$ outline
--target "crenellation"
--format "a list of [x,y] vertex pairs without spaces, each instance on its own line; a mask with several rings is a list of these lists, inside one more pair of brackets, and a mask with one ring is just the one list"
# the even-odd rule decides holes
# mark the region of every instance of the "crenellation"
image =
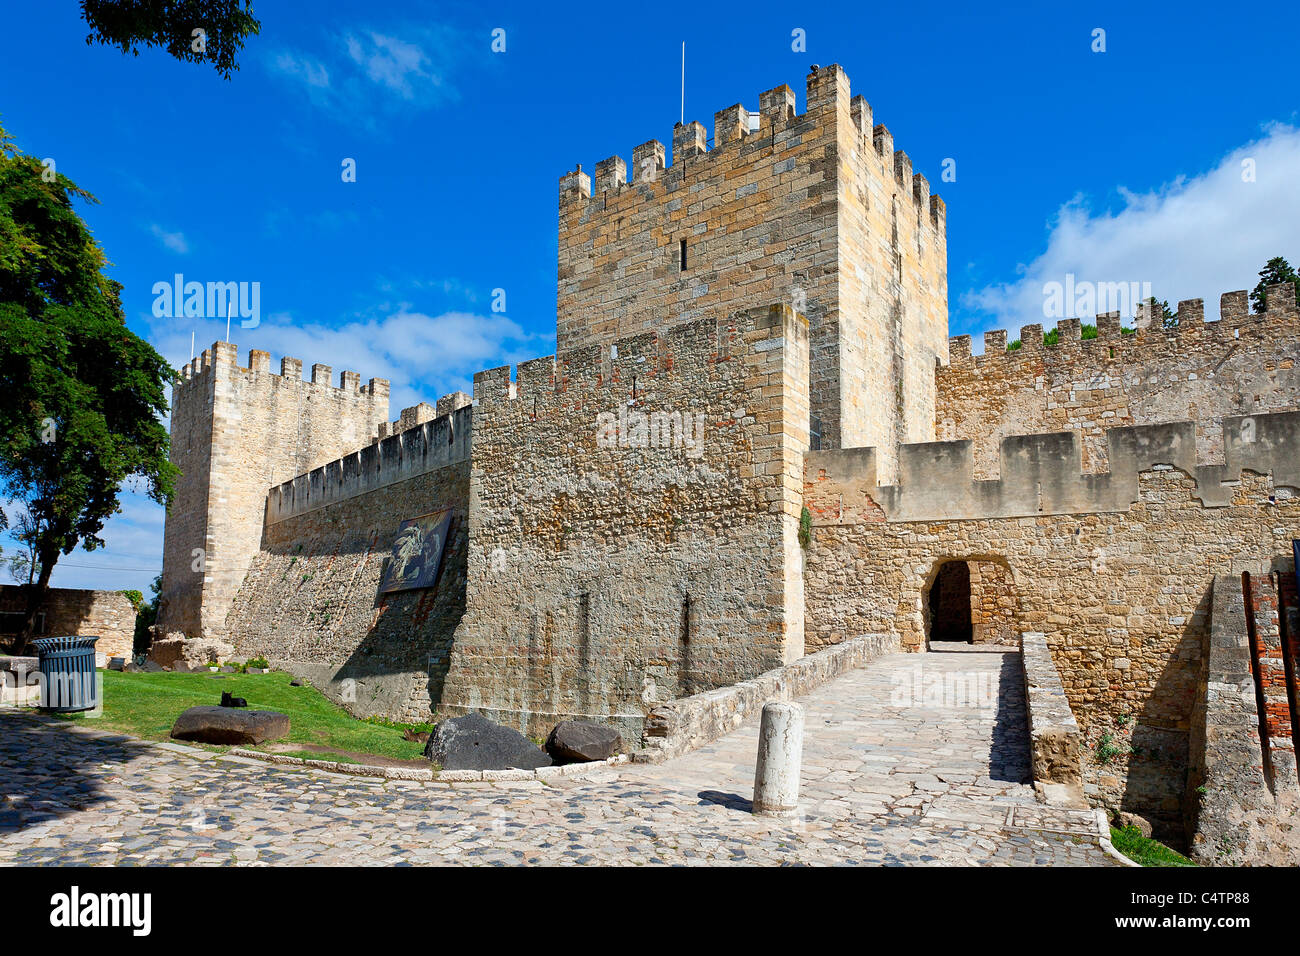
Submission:
[[679,163],[707,153],[707,133],[704,126],[698,122],[693,121],[685,124],[679,123],[674,126],[671,157],[671,162],[675,165]]
[[270,354],[265,351],[253,349],[249,353],[249,368],[251,372],[270,374]]
[[[1274,487],[1300,490],[1300,411],[1228,417],[1221,423],[1226,445],[1222,460],[1198,454],[1193,421],[1106,428],[1109,471],[1084,473],[1078,433],[1072,431],[1005,436],[1000,442],[1001,478],[977,479],[972,440],[962,440],[907,444],[899,448],[899,481],[877,485],[876,449],[846,449],[809,452],[805,462],[806,480],[817,486],[820,499],[868,495],[890,522],[969,520],[1047,515],[1080,515],[1129,510],[1139,499],[1139,475],[1163,466],[1176,468],[1193,480],[1192,495],[1204,508],[1225,508],[1234,501],[1243,471],[1270,476]],[[813,508],[814,525],[835,524],[828,508]]]
[[560,177],[559,184],[559,189],[561,205],[568,201],[589,199],[592,195],[591,180],[590,176],[583,172],[581,164],[578,164],[575,170]]
[[1265,288],[1266,313],[1288,313],[1295,312],[1297,307],[1296,298],[1296,289],[1294,283],[1268,284]]
[[884,124],[876,124],[873,128],[873,143],[876,153],[881,159],[892,162],[892,158],[895,154],[893,136]]
[[332,367],[327,365],[319,364],[313,364],[311,368],[311,383],[315,385],[326,386],[330,386],[332,374]]
[[666,154],[664,144],[656,139],[653,139],[633,148],[633,175],[636,184],[653,182],[662,176],[666,168]]
[[302,381],[302,367],[303,363],[300,359],[288,357],[282,357],[281,362],[281,370],[280,374],[284,378],[296,381]]
[[600,161],[596,165],[593,180],[593,189],[596,194],[607,192],[616,192],[627,183],[626,164],[620,156],[613,156]]
[[1181,331],[1189,329],[1199,330],[1204,324],[1204,310],[1203,299],[1198,298],[1194,299],[1183,300],[1178,303],[1176,315],[1178,321],[1177,328]]
[[939,234],[946,237],[946,204],[939,194],[931,194],[930,201],[930,216],[932,225]]
[[893,167],[895,180],[898,185],[910,191],[912,184],[912,163],[906,152],[900,149],[895,151],[893,155]]
[[1021,327],[1019,340],[1021,344],[1021,350],[1026,356],[1037,353],[1043,350],[1044,346],[1042,325],[1036,323]]
[[340,373],[339,387],[344,391],[350,394],[360,393],[360,376],[358,372],[345,370]]
[[1234,326],[1245,320],[1249,313],[1249,304],[1248,295],[1245,290],[1236,291],[1223,293],[1220,298],[1220,321]]
[[772,89],[762,92],[759,97],[760,111],[768,126],[775,130],[784,128],[796,115],[796,105],[795,94],[789,85],[783,84]]
[[850,102],[850,109],[853,125],[864,142],[871,142],[873,133],[873,109],[863,95],[854,95]]
[[[714,124],[714,150],[720,148],[732,142],[741,140],[750,134],[750,112],[740,104],[735,104],[715,113]],[[755,115],[761,116],[761,112]]]
[[270,488],[267,493],[265,521],[268,526],[462,462],[469,461],[474,408],[463,406],[450,413],[426,420]]

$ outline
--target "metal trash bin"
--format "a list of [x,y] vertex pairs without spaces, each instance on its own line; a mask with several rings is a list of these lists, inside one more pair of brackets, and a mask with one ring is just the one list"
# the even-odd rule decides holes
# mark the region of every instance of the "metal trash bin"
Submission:
[[93,709],[99,705],[95,645],[100,637],[64,636],[33,640],[31,645],[37,650],[41,680],[41,709],[58,712],[75,712]]

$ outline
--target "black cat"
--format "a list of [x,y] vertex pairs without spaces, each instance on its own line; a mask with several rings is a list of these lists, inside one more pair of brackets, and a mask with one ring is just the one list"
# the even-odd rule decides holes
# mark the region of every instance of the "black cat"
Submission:
[[226,707],[248,707],[247,699],[239,697],[232,697],[230,692],[226,691],[222,693],[221,706]]

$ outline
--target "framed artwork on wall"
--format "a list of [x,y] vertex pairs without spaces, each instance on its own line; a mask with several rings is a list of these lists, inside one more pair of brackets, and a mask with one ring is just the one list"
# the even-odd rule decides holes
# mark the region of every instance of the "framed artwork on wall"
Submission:
[[380,584],[380,594],[432,587],[437,580],[446,545],[452,514],[449,507],[431,513],[402,521],[394,540],[391,556]]

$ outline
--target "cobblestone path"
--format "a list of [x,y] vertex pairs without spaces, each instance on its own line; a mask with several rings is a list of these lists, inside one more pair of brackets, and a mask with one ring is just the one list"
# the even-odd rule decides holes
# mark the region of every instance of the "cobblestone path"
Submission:
[[757,734],[749,725],[690,755],[659,765],[629,765],[560,784],[435,784],[371,779],[276,765],[168,744],[150,743],[10,712],[0,713],[0,864],[373,864],[944,864],[1105,865],[1117,862],[1103,851],[1094,812],[1051,809],[1037,803],[1030,786],[1019,659],[1016,654],[889,655],[807,696],[802,818],[788,822],[757,818],[748,812]]

